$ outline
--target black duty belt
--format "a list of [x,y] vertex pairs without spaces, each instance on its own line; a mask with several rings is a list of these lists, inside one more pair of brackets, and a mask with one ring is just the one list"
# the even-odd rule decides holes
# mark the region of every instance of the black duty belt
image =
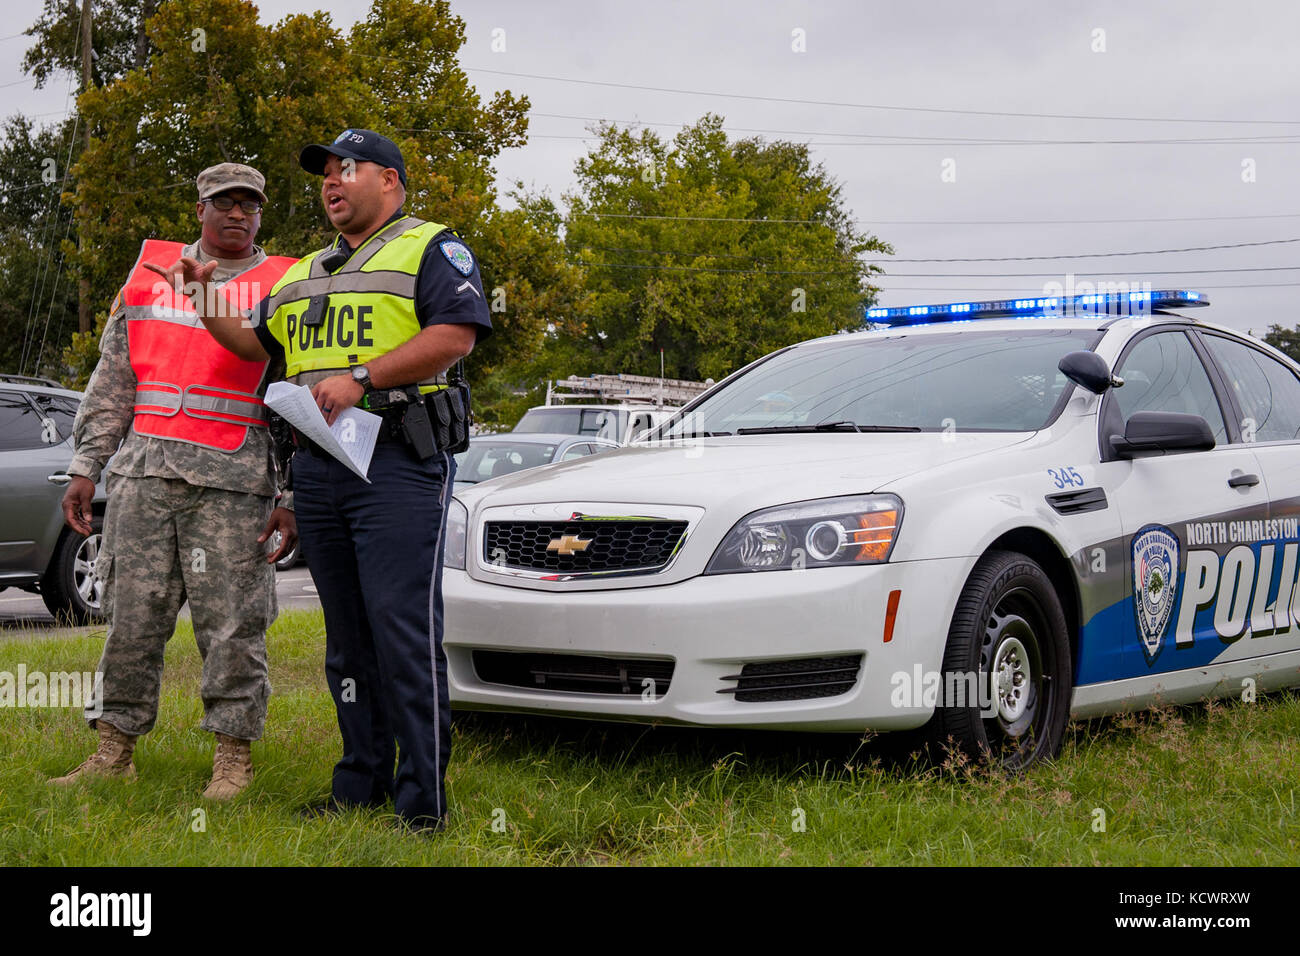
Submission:
[[[404,442],[400,417],[385,414],[376,439],[377,443],[395,442],[400,443]],[[293,433],[294,442],[297,447],[317,457],[324,458],[334,457],[327,451],[294,428]]]

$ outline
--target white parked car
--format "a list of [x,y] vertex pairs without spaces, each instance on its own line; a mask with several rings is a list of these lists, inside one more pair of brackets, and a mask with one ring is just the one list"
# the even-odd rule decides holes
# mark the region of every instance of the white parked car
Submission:
[[482,481],[557,462],[570,461],[619,448],[618,442],[569,434],[532,433],[520,434],[508,433],[476,436],[470,439],[468,450],[455,455],[456,468],[454,491],[460,491]]
[[621,444],[627,444],[673,415],[678,409],[653,407],[641,405],[590,404],[571,404],[567,405],[543,405],[530,408],[522,417],[511,433],[558,433],[605,439]]
[[1253,338],[1168,311],[1208,303],[1197,292],[1181,291],[870,310],[869,318],[895,327],[816,339],[773,353],[725,379],[641,444],[575,463],[494,480],[458,494],[450,513],[445,634],[452,699],[457,707],[686,724],[837,731],[914,730],[1016,768],[1057,753],[1068,718],[1300,684],[1300,366]]

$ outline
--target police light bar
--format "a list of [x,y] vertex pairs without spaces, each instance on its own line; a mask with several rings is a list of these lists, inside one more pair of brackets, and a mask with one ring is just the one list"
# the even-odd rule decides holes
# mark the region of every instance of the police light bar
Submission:
[[866,312],[866,320],[896,326],[997,317],[1017,317],[1083,315],[1118,315],[1147,314],[1162,308],[1209,306],[1209,299],[1201,293],[1193,290],[1161,290],[1155,291],[1113,292],[1067,296],[1029,297],[1018,299],[870,308]]

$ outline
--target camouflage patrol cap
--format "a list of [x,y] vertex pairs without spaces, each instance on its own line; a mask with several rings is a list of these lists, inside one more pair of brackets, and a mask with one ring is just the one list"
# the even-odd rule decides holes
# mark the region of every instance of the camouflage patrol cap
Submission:
[[257,194],[260,200],[265,203],[267,198],[264,192],[265,178],[260,172],[250,166],[234,163],[222,163],[203,170],[196,179],[199,199],[205,200],[225,191],[238,188],[246,189]]

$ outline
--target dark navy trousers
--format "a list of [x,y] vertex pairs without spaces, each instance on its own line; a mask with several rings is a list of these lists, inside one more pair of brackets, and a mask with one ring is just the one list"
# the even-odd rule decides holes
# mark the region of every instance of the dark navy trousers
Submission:
[[446,660],[442,646],[443,613],[441,583],[446,514],[454,479],[454,458],[441,452],[423,463],[401,442],[380,442],[374,450],[368,484],[335,459],[298,449],[292,463],[295,513],[303,549],[324,613],[326,632],[326,677],[337,711],[344,752],[333,773],[332,795],[339,803],[378,806],[392,797],[397,815],[411,824],[432,824],[446,818],[447,808],[444,783],[451,742]]

